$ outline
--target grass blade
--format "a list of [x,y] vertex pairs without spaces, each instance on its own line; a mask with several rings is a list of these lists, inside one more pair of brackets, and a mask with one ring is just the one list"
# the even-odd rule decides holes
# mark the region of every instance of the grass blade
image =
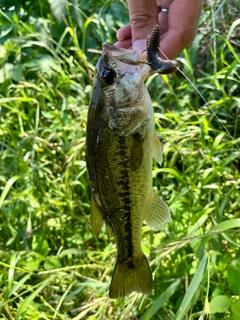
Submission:
[[236,19],[238,20],[235,20],[232,24],[230,28],[227,36],[227,40],[229,40],[234,30],[237,26],[238,25],[240,24],[240,19]]
[[150,307],[141,318],[141,320],[150,320],[158,311],[169,298],[173,295],[181,281],[182,280],[178,279],[168,287],[153,303]]
[[14,285],[12,289],[8,295],[8,297],[9,297],[19,290],[19,289],[31,276],[31,274],[28,274],[25,276],[19,281]]
[[220,224],[215,225],[211,230],[212,231],[224,231],[235,228],[240,228],[240,220],[239,218],[237,219],[228,220],[218,223]]
[[50,283],[50,279],[47,279],[29,296],[25,299],[19,308],[16,314],[16,316],[15,320],[19,320],[22,315],[24,312],[28,307],[31,303],[44,288]]
[[14,176],[8,180],[4,188],[0,198],[0,208],[1,208],[4,201],[12,185],[20,178],[22,177],[20,176],[16,175]]
[[208,260],[207,256],[203,256],[202,260],[201,261],[198,266],[198,267],[190,284],[188,289],[180,306],[176,316],[176,320],[180,320],[184,318],[184,317],[188,311],[192,304],[192,300],[196,291],[197,291],[202,280],[204,275]]

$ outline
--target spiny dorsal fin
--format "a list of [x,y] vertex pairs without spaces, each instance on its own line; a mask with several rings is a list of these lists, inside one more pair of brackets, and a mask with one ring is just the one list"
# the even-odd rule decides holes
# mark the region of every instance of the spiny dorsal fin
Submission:
[[156,194],[154,190],[152,190],[152,194],[150,203],[148,208],[147,213],[145,220],[147,224],[148,225],[155,231],[157,231],[162,228],[164,227],[164,225],[170,221],[170,211],[166,203]]

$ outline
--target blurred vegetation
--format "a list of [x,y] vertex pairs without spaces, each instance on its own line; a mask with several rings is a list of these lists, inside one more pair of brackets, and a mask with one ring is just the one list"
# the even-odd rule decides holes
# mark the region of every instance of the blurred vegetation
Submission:
[[116,247],[113,239],[109,241],[104,231],[95,240],[90,224],[90,190],[85,161],[85,139],[86,115],[91,95],[94,66],[100,55],[92,50],[101,50],[101,42],[106,41],[114,43],[116,30],[128,22],[128,13],[125,1],[97,0],[86,1],[70,0],[31,1],[21,0],[0,0],[0,284],[0,319],[144,319],[219,319],[240,319],[240,240],[239,236],[240,220],[240,57],[239,53],[240,41],[240,5],[234,0],[210,0],[205,4],[195,42],[179,57],[183,71],[192,82],[192,84],[179,72],[173,76],[159,76],[148,79],[147,83],[154,105],[157,132],[164,143],[164,162],[161,168],[154,163],[153,171],[154,185],[171,208],[172,220],[161,232],[154,233],[146,226],[142,227],[143,251],[148,255],[154,277],[154,293],[149,296],[134,293],[124,299],[112,300],[108,299],[108,288],[116,256]]

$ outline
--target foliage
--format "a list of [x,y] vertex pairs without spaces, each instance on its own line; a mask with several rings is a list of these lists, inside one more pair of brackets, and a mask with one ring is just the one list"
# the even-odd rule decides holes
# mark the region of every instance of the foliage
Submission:
[[129,21],[125,2],[94,0],[89,1],[65,0],[48,1],[0,0],[0,25],[0,245],[0,309],[1,319],[193,319],[205,319],[208,315],[213,319],[240,319],[240,242],[239,238],[240,218],[240,170],[239,73],[240,57],[237,52],[239,37],[239,6],[233,0],[210,1],[205,5],[197,36],[194,42],[180,57],[183,72],[188,76],[192,84],[180,73],[170,77],[159,76],[148,79],[147,84],[152,97],[156,119],[156,128],[164,145],[164,163],[160,169],[155,162],[153,170],[154,185],[171,207],[172,220],[162,231],[154,234],[147,226],[143,226],[142,239],[143,251],[148,254],[154,276],[154,292],[150,297],[134,293],[124,299],[112,300],[108,299],[108,288],[116,255],[115,242],[108,240],[105,231],[95,240],[90,225],[90,187],[86,171],[85,154],[85,141],[86,115],[91,95],[93,70],[99,55],[88,49],[100,49],[103,41],[115,42],[115,30]]

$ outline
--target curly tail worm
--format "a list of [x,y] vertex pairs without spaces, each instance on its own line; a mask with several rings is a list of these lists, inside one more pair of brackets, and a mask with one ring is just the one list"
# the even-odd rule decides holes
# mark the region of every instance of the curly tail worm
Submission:
[[165,74],[169,74],[173,73],[177,71],[179,66],[178,62],[174,60],[164,60],[160,58],[159,50],[160,34],[160,27],[159,25],[155,25],[152,32],[151,36],[148,37],[147,42],[147,49],[146,47],[148,64],[154,72],[155,73]]

